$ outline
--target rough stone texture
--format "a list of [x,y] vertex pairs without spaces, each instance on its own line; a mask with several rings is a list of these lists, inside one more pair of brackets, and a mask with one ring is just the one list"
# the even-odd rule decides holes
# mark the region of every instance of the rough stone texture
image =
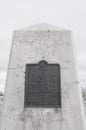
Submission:
[[[14,33],[11,51],[7,77],[5,94],[1,126],[1,130],[85,130],[84,115],[81,93],[80,87],[79,86],[79,82],[76,76],[76,66],[75,66],[73,50],[72,43],[72,39],[71,32],[66,30],[61,29],[48,25],[42,24],[44,25],[38,25],[28,28],[16,31]],[[55,63],[60,64],[61,68],[61,94],[62,108],[24,108],[24,103],[25,71],[25,65],[31,63],[37,63],[41,60],[45,60],[49,63]]]

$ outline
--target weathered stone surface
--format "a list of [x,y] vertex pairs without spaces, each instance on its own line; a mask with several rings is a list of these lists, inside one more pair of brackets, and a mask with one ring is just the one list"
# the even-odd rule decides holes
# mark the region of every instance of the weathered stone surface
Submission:
[[[10,57],[8,72],[6,86],[5,95],[4,106],[2,115],[2,119],[1,130],[85,130],[84,115],[81,93],[78,80],[76,76],[76,68],[74,58],[72,43],[72,39],[71,32],[66,30],[60,29],[57,28],[52,26],[46,25],[40,25],[36,26],[20,30],[14,32],[13,40]],[[61,68],[61,97],[62,107],[60,108],[24,108],[24,100],[25,78],[25,68],[26,64],[38,63],[38,62],[42,60],[46,60],[49,63],[60,64]]]

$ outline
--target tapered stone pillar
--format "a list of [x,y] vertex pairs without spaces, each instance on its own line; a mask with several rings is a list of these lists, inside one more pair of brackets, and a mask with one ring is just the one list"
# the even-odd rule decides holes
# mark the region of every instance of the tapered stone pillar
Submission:
[[85,130],[85,125],[84,121],[85,114],[84,114],[82,98],[79,83],[77,76],[75,61],[73,48],[72,43],[73,43],[72,39],[72,35],[70,31],[58,28],[57,27],[45,24],[37,25],[27,28],[21,30],[14,31],[11,51],[10,55],[6,84],[4,103],[2,117],[1,126],[1,130]]

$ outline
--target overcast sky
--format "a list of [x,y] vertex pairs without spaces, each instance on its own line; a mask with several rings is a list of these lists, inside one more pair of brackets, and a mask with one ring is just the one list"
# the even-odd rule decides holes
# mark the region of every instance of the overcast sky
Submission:
[[0,90],[4,91],[5,85],[7,68],[10,50],[11,45],[12,41],[12,37],[13,33],[14,30],[23,28],[33,24],[39,23],[43,23],[43,22],[58,26],[59,27],[67,29],[72,30],[74,34],[74,43],[76,50],[78,60],[79,72],[81,84],[81,86],[86,88],[86,0],[0,0]]

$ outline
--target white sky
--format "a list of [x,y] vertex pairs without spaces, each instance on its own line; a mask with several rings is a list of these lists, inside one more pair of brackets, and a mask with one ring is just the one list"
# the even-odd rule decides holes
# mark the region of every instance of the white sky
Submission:
[[75,39],[75,44],[78,60],[79,70],[81,85],[82,86],[86,88],[86,37],[86,0],[0,0],[0,90],[4,91],[5,86],[6,74],[8,61],[10,49],[12,38],[13,31],[17,29],[22,29],[20,28],[26,27],[32,24],[44,22],[60,27],[71,30],[73,31]]

